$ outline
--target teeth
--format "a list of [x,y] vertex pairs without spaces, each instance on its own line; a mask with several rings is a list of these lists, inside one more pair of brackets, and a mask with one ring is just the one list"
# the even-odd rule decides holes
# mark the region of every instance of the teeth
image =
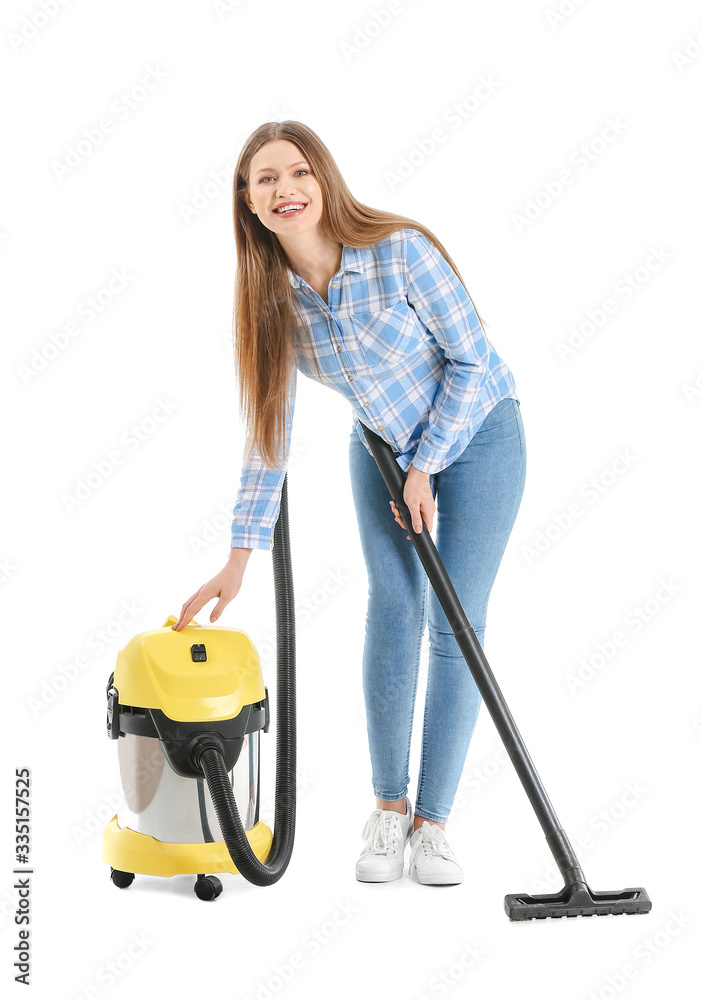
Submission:
[[277,214],[282,214],[288,211],[292,211],[304,208],[305,206],[301,204],[296,205],[285,206],[283,209],[276,209]]

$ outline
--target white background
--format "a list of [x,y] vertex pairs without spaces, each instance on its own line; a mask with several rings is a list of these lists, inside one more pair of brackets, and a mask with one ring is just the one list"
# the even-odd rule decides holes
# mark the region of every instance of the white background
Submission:
[[[349,6],[325,3],[35,2],[2,5],[2,197],[4,513],[0,538],[4,640],[0,870],[0,962],[5,983],[13,977],[14,768],[29,765],[33,781],[33,996],[47,998],[217,995],[238,998],[519,996],[557,998],[692,996],[700,916],[698,775],[702,743],[702,694],[699,678],[699,430],[702,413],[699,278],[702,17],[692,0],[562,3],[471,3],[443,0]],[[231,170],[245,138],[262,122],[288,118],[305,122],[325,141],[357,199],[422,221],[438,235],[458,265],[495,346],[516,375],[529,462],[524,498],[490,601],[485,650],[560,819],[574,844],[593,890],[645,886],[654,902],[650,915],[510,923],[502,907],[505,893],[559,889],[544,836],[483,706],[446,833],[466,872],[463,885],[436,890],[408,881],[368,886],[354,880],[363,824],[373,805],[360,673],[367,583],[347,472],[351,413],[344,399],[301,377],[288,478],[298,620],[298,815],[294,856],[283,879],[263,889],[230,874],[216,903],[197,901],[190,878],[139,877],[127,892],[114,888],[102,856],[102,831],[121,795],[116,750],[105,734],[105,686],[119,649],[136,633],[157,627],[224,564],[243,448],[231,342],[234,253]],[[262,655],[266,683],[275,691],[272,555],[258,550],[220,623],[247,630]],[[276,718],[263,742],[262,813],[272,824]],[[424,649],[408,793],[414,801],[426,673]],[[114,125],[67,170],[69,152],[106,117]],[[119,294],[103,295],[114,270],[129,276]],[[597,654],[617,631],[626,639],[612,657]],[[85,499],[74,502],[80,483],[103,464]],[[83,315],[88,298],[110,299],[91,320]],[[591,321],[608,299],[614,307],[602,323]],[[594,503],[583,492],[593,479],[600,490]],[[567,526],[565,513],[576,502],[582,513]],[[123,116],[121,94],[131,94],[134,108]],[[425,141],[439,128],[444,138],[431,150]]]

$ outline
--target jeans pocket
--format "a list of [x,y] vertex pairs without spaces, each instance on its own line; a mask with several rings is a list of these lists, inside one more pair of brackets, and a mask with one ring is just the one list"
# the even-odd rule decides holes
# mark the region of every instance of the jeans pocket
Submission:
[[505,397],[496,403],[484,419],[479,430],[485,429],[496,428],[513,421],[518,413],[518,401],[511,397]]

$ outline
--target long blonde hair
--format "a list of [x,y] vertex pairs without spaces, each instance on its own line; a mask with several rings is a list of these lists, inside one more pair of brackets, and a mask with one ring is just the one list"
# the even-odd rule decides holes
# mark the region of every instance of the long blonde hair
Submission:
[[252,158],[265,143],[280,139],[289,140],[300,150],[321,188],[323,201],[320,229],[330,240],[355,248],[368,247],[401,228],[414,228],[423,233],[440,251],[464,286],[460,273],[443,245],[427,227],[410,218],[364,205],[351,194],[329,150],[312,129],[298,121],[267,122],[256,129],[245,142],[239,155],[234,176],[233,215],[237,263],[234,299],[235,358],[240,400],[240,412],[247,425],[249,443],[245,461],[255,446],[268,469],[281,469],[285,460],[280,454],[285,428],[289,386],[295,362],[295,346],[303,323],[296,305],[287,270],[291,265],[275,233],[267,229],[246,203]]

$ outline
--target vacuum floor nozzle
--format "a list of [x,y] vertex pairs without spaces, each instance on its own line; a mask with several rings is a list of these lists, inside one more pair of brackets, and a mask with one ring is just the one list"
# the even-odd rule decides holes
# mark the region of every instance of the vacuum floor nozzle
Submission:
[[585,882],[576,882],[553,894],[510,894],[505,896],[504,901],[505,911],[511,920],[520,920],[567,917],[649,913],[653,904],[644,888],[631,888],[616,892],[593,892]]

